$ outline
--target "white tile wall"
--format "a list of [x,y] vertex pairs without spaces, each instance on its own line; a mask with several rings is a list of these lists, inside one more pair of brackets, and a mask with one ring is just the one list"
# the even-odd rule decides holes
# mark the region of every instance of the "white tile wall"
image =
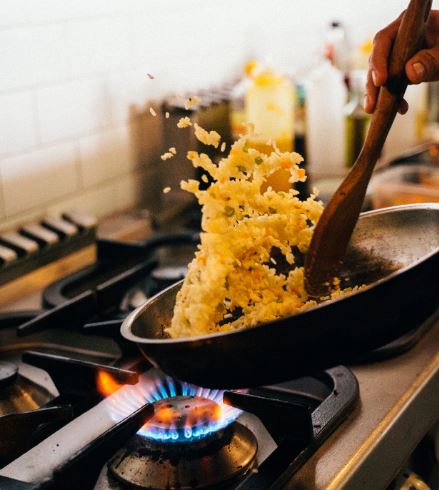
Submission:
[[25,26],[17,28],[6,29],[0,32],[0,57],[2,64],[2,68],[0,80],[0,93],[8,90],[50,83],[66,79],[69,73],[68,62],[66,51],[64,27],[60,25],[48,25],[44,26]]
[[132,55],[134,51],[130,26],[129,17],[109,18],[72,23],[66,26],[67,48],[67,53],[71,63],[71,68],[73,77],[114,70],[119,70],[128,67],[133,64]]
[[36,145],[37,139],[35,120],[35,113],[32,92],[24,91],[4,95],[0,95],[0,157],[6,154],[15,153],[27,150]]
[[23,24],[27,21],[26,14],[26,9],[25,0],[0,0],[0,9],[1,13],[0,18],[0,27],[8,26],[15,26]]
[[75,137],[111,126],[111,114],[108,94],[105,79],[89,79],[50,86],[36,91],[37,120],[42,144],[56,141]]
[[3,185],[5,212],[7,217],[65,196],[78,190],[77,151],[76,146],[72,143],[65,144],[39,149],[29,153],[4,159],[1,163],[1,173]]
[[[86,189],[79,195],[73,196],[62,201],[48,206],[46,212],[53,214],[60,214],[63,210],[77,208],[84,209],[98,217],[101,217],[121,209],[130,208],[137,205],[145,206],[152,209],[156,206],[160,190],[156,184],[157,180],[156,169],[152,168],[142,168],[135,172],[113,180],[107,181],[103,184]],[[143,189],[148,189],[147,193]]]
[[[208,0],[0,0],[0,229],[49,211],[54,212],[74,205],[99,215],[141,202],[151,206],[160,200],[158,156],[162,146],[160,121],[143,116],[152,100],[158,101],[169,92],[183,92],[218,84],[236,75],[244,59],[253,56],[268,60],[292,72],[312,64],[321,50],[323,28],[331,19],[338,18],[350,27],[351,39],[355,42],[361,41],[397,15],[406,6],[406,0],[368,0],[316,0],[312,2],[284,0],[237,0],[233,2]],[[147,73],[155,74],[155,80],[149,80]]]
[[114,72],[109,75],[107,81],[107,87],[112,120],[117,124],[126,122],[130,117],[130,106],[142,106],[150,100],[159,99],[166,93],[161,84],[149,79],[146,73],[152,73],[156,74],[155,70],[145,70],[131,70],[123,72]]
[[73,1],[63,0],[20,0],[26,4],[26,12],[27,20],[31,23],[41,23],[67,21],[71,21],[102,16],[107,14],[109,10],[106,4],[106,0],[77,0]]
[[113,178],[117,176],[129,173],[133,168],[135,164],[131,127],[128,124],[123,126],[80,138],[79,143],[79,150],[82,182],[85,187],[92,186]]

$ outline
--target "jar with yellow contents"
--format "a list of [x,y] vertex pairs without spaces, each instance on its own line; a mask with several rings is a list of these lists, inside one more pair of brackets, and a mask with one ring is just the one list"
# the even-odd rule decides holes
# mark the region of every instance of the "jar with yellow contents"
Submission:
[[[245,96],[245,118],[246,122],[253,124],[255,135],[249,141],[249,145],[262,152],[270,154],[276,146],[281,151],[294,151],[294,109],[295,93],[293,83],[285,76],[265,67],[255,67],[252,72]],[[288,191],[291,187],[289,181],[290,175],[288,171],[280,170],[271,176],[267,182],[268,185],[279,191]]]

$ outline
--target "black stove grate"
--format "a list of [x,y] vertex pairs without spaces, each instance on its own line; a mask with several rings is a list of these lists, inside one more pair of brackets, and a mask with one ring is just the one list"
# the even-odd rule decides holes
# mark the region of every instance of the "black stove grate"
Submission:
[[[101,364],[48,353],[28,351],[23,353],[22,358],[23,362],[45,370],[51,377],[58,391],[59,395],[38,409],[15,413],[9,413],[0,417],[0,465],[5,465],[34,446],[74,418],[82,414],[104,398],[99,392],[97,386],[97,372],[107,372],[118,384],[135,384],[138,380],[138,374],[134,371]],[[10,386],[4,386],[0,388],[0,395],[7,396],[4,391],[14,387],[15,379],[10,379]],[[25,392],[23,396],[28,396]]]
[[[359,394],[357,380],[348,368],[339,366],[312,377],[303,378],[278,385],[252,389],[247,394],[239,392],[225,392],[224,399],[227,403],[254,414],[260,419],[276,442],[277,447],[255,471],[250,472],[232,487],[228,484],[227,488],[248,489],[252,490],[278,488],[287,480],[345,419],[357,403]],[[98,479],[99,488],[125,489],[122,484],[115,482],[102,468],[118,449],[127,445],[136,432],[153,414],[154,408],[153,404],[147,404],[100,436],[68,459],[54,471],[51,478],[43,482],[26,483],[0,476],[0,489],[5,490],[28,489],[93,489]],[[128,374],[119,373],[123,380]],[[102,478],[107,479],[102,487]]]

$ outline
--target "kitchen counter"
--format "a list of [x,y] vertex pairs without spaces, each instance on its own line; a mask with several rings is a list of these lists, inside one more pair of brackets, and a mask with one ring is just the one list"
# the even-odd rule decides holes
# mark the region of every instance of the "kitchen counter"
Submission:
[[436,316],[433,326],[414,348],[399,357],[377,363],[352,367],[360,386],[360,404],[349,417],[294,476],[285,488],[289,489],[324,490],[334,490],[347,489],[358,490],[385,489],[395,476],[395,468],[400,468],[428,430],[439,420],[439,320]]

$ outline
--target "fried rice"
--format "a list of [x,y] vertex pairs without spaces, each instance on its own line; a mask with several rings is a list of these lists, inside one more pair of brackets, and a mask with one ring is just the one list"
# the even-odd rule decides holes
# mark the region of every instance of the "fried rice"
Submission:
[[[307,252],[314,228],[323,210],[322,204],[313,193],[305,200],[300,200],[293,183],[306,180],[305,170],[299,166],[304,159],[296,152],[280,152],[274,145],[271,154],[262,153],[250,146],[251,134],[247,134],[232,145],[229,155],[216,164],[205,154],[190,151],[187,156],[194,166],[202,168],[211,178],[211,183],[207,189],[200,189],[200,183],[196,180],[182,181],[181,188],[194,194],[202,208],[202,230],[200,244],[194,258],[188,268],[188,273],[177,296],[172,323],[167,329],[167,333],[173,338],[195,336],[249,327],[294,313],[315,304],[309,297],[305,289],[303,267],[298,266],[298,256]],[[279,192],[266,185],[267,177],[280,170],[288,170],[292,189],[287,192]],[[202,142],[218,146],[217,138],[205,138],[202,132]]]

